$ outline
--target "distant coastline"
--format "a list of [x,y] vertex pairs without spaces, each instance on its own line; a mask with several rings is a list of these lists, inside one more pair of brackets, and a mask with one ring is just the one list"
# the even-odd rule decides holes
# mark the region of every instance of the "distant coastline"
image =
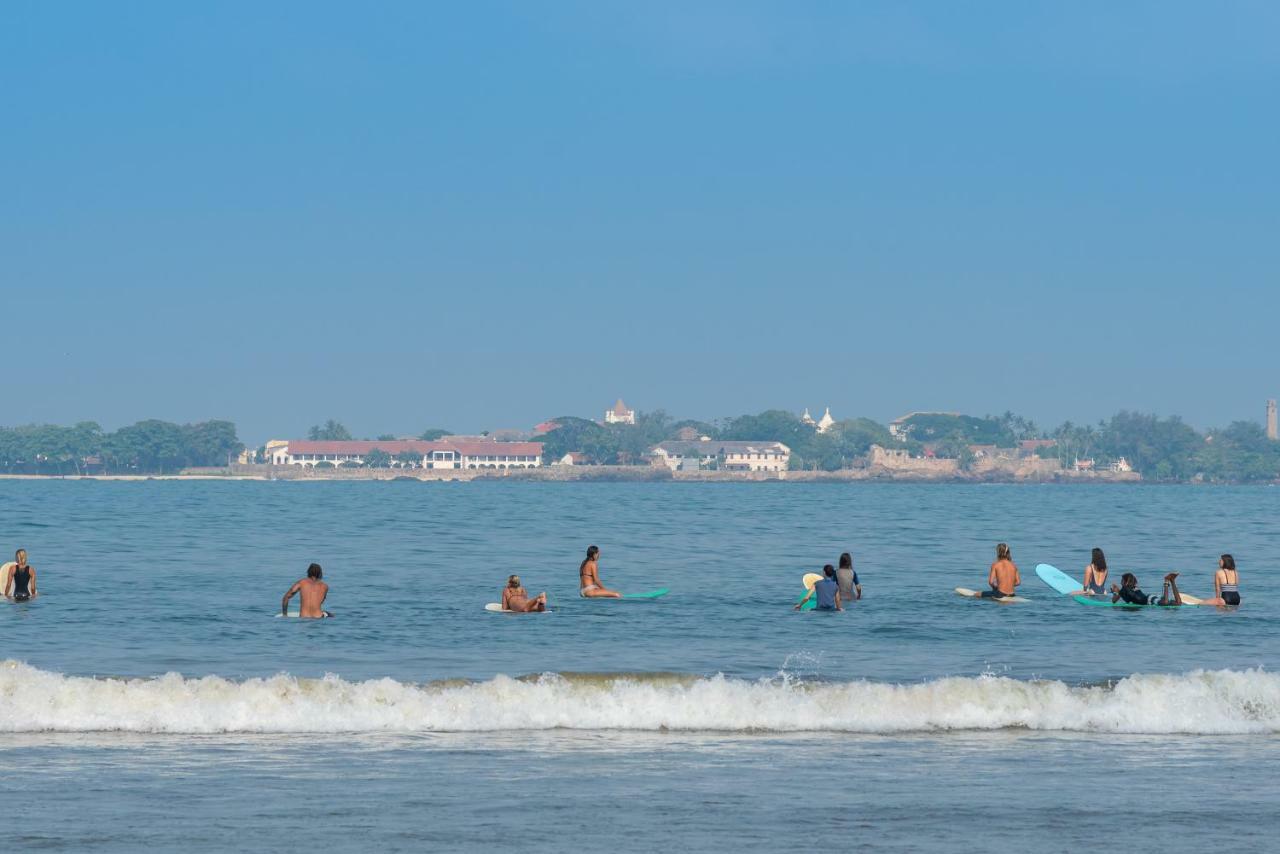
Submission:
[[648,466],[550,466],[533,469],[490,470],[320,469],[250,464],[216,468],[192,468],[175,474],[79,475],[0,474],[0,480],[199,481],[284,481],[307,482],[361,481],[467,482],[474,481],[571,482],[787,483],[881,483],[887,482],[972,484],[979,483],[1039,484],[1052,483],[1141,483],[1143,478],[1137,473],[1060,471],[1036,476],[1018,476],[1008,471],[963,471],[947,474],[923,472],[866,469],[818,470],[795,470],[776,472],[702,471],[676,471]]

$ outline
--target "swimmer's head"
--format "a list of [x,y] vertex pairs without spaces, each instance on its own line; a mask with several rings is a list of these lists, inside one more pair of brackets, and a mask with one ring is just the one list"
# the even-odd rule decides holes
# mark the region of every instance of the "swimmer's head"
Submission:
[[1127,588],[1132,588],[1137,586],[1137,581],[1136,576],[1132,573],[1123,573],[1121,581],[1122,587]]
[[590,545],[587,550],[587,559],[590,560],[595,559],[598,555],[600,550],[598,546],[594,545]]
[[25,565],[27,558],[27,551],[24,549],[18,549],[15,553],[15,561],[20,565]]
[[851,554],[847,552],[840,554],[839,561],[839,567],[843,569],[852,569],[853,564]]
[[[1222,554],[1220,558],[1220,564],[1222,569],[1233,571],[1236,569],[1235,561],[1231,554]],[[20,552],[24,556],[25,558],[25,552]]]
[[828,578],[833,578],[835,575],[835,568],[830,564],[826,564],[823,568],[824,575]]
[[1011,551],[1009,546],[1005,543],[999,543],[996,547],[996,552],[997,560],[1011,560]]
[[1096,570],[1107,571],[1107,566],[1103,550],[1096,547],[1092,549],[1091,558],[1091,562]]
[[520,585],[520,580],[519,575],[513,574],[509,576],[507,584],[511,588],[518,588]]
[[317,563],[311,563],[308,568],[307,573],[307,577],[311,579],[321,579],[323,575],[322,567]]

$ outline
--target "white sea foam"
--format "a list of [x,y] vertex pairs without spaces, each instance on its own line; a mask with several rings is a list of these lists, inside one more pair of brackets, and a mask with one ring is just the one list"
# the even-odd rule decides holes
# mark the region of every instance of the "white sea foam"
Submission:
[[1002,677],[951,678],[906,685],[866,682],[801,684],[783,678],[755,681],[724,678],[547,675],[523,680],[500,676],[485,682],[419,685],[391,680],[300,679],[284,675],[236,682],[218,677],[186,678],[176,674],[147,679],[115,679],[68,676],[12,661],[0,663],[0,732],[290,733],[301,732],[472,732],[566,728],[580,730],[896,733],[1017,728],[1087,732],[1220,734],[1280,732],[1280,677],[1263,671],[1197,671],[1181,675],[1133,675],[1111,686],[1075,687],[1056,681],[1021,681]]

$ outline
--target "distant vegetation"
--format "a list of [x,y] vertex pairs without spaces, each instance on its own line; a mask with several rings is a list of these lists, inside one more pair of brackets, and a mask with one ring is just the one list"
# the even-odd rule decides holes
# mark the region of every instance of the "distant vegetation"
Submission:
[[[912,416],[900,425],[901,437],[894,437],[886,426],[865,417],[839,421],[823,434],[790,412],[778,409],[708,422],[673,419],[661,410],[638,413],[636,425],[606,425],[568,415],[551,420],[558,426],[535,439],[544,444],[544,460],[553,463],[571,451],[582,454],[588,462],[611,465],[645,465],[650,448],[665,440],[706,436],[712,439],[781,442],[791,447],[791,468],[833,470],[858,465],[872,445],[972,463],[974,444],[1010,448],[1027,439],[1054,439],[1054,444],[1034,449],[1038,456],[1058,459],[1065,468],[1087,458],[1100,468],[1124,457],[1148,481],[1270,482],[1280,479],[1280,442],[1268,440],[1260,424],[1243,421],[1202,433],[1176,418],[1124,411],[1094,425],[1063,424],[1052,430],[1040,430],[1032,421],[1010,413],[984,417],[929,413]],[[0,471],[7,473],[58,474],[108,473],[169,474],[186,467],[224,465],[243,450],[232,422],[214,421],[183,425],[150,419],[109,433],[92,421],[71,426],[33,425],[0,429]],[[367,456],[364,466],[379,467],[417,463],[417,454],[397,454],[377,448]],[[331,419],[308,430],[309,439],[344,440],[352,436],[341,423]],[[425,440],[450,435],[446,430],[431,428],[421,434]],[[378,441],[391,441],[391,434],[383,434]]]
[[148,419],[112,432],[104,432],[96,422],[81,422],[71,427],[36,425],[0,429],[0,468],[8,473],[59,474],[82,474],[88,471],[122,474],[159,474],[176,472],[184,467],[225,465],[243,449],[233,424],[225,420],[183,425]]

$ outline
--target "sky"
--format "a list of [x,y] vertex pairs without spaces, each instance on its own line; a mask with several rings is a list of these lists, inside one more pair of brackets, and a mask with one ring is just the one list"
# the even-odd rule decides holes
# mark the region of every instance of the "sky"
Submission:
[[599,418],[619,395],[633,407],[704,419],[779,408],[888,419],[915,409],[1021,413],[1044,425],[1096,421],[1124,408],[1180,415],[1201,428],[1262,417],[1265,397],[1280,397],[1280,3],[1254,2],[681,2],[78,3],[13,0],[0,6],[0,376],[1,424],[232,419],[246,443],[301,436],[310,425],[335,417],[358,435],[521,428],[563,413]]

